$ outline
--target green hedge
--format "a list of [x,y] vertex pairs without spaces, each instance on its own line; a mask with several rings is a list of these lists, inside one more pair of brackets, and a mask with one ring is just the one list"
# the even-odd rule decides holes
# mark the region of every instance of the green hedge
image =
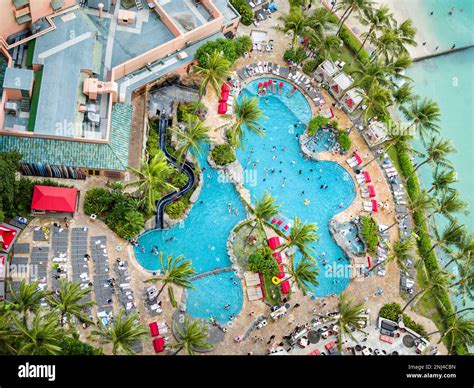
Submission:
[[374,219],[370,217],[362,216],[360,220],[361,226],[361,236],[367,248],[367,252],[371,254],[375,254],[376,252],[377,246],[379,242],[378,230],[378,226]]
[[174,219],[178,219],[179,218],[183,215],[190,204],[190,200],[186,197],[182,197],[178,200],[173,202],[167,206],[166,205],[165,212],[168,214],[170,218]]
[[311,60],[306,61],[303,66],[303,72],[309,75],[310,75],[316,70],[317,64],[318,64],[316,60],[311,59]]
[[352,144],[349,135],[344,131],[340,131],[338,134],[338,142],[340,145],[342,150],[344,151],[348,151],[351,147]]
[[241,23],[247,26],[249,26],[252,22],[254,18],[254,13],[252,9],[246,0],[230,0],[230,2],[235,9],[240,13],[241,17]]
[[307,134],[310,136],[313,136],[317,133],[318,129],[328,124],[329,121],[326,117],[319,115],[311,119],[308,124]]
[[215,146],[211,153],[211,155],[216,164],[221,166],[234,162],[236,159],[235,152],[233,148],[229,145],[227,144],[221,144]]
[[298,47],[298,48],[294,50],[290,49],[287,49],[284,54],[284,60],[288,62],[289,61],[293,61],[291,62],[299,64],[302,62],[307,58],[307,55],[305,51],[302,47]]
[[39,97],[41,86],[43,70],[41,70],[34,72],[34,82],[31,100],[30,109],[30,114],[27,127],[28,131],[33,132],[35,127],[36,117],[38,109]]
[[[434,250],[431,252],[432,243],[429,230],[425,220],[425,216],[422,212],[416,211],[413,215],[414,224],[418,227],[417,232],[418,237],[417,242],[419,253],[424,262],[428,277],[431,277],[441,269]],[[408,194],[410,198],[414,198],[421,192],[420,183],[416,174],[411,175],[414,170],[414,167],[407,150],[400,146],[396,146],[399,158],[400,166],[402,174],[406,177],[412,175],[406,182],[406,186]],[[437,307],[438,313],[442,321],[446,317],[454,314],[453,306],[448,294],[449,293],[438,291],[436,297],[432,296],[435,301]],[[467,354],[468,352],[465,345],[459,345],[455,347],[456,354]],[[456,319],[455,317],[447,318],[447,325],[451,320]],[[424,297],[430,298],[429,295]]]
[[[389,303],[391,304],[386,304],[380,309],[379,316],[393,321],[398,322],[398,318],[402,311],[401,306],[397,303]],[[426,338],[428,333],[422,324],[417,323],[406,314],[404,312],[403,317],[403,321],[406,327],[416,332],[421,336]]]

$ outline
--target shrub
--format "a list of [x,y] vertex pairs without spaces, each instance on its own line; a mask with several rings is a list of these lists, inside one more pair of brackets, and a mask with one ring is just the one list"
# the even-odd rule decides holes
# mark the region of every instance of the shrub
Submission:
[[328,124],[328,120],[325,116],[318,115],[310,120],[308,124],[308,129],[307,131],[309,136],[313,136],[317,133],[318,129]]
[[277,263],[271,255],[269,259],[266,255],[259,252],[255,252],[250,255],[248,259],[248,269],[253,272],[261,273],[262,275],[275,276],[279,273],[279,269]]
[[224,165],[234,162],[236,159],[236,157],[234,149],[228,144],[221,144],[215,146],[211,153],[212,158],[216,164],[221,166]]
[[303,71],[307,74],[309,75],[313,73],[315,70],[317,66],[317,61],[315,60],[309,60],[305,62],[303,66]]
[[188,199],[184,197],[183,197],[178,200],[171,203],[165,208],[166,213],[173,219],[177,219],[181,217],[185,212],[189,205],[190,204]]
[[157,153],[159,149],[159,138],[157,128],[154,128],[156,127],[150,125],[149,134],[147,140],[146,148],[150,159],[152,159]]
[[186,174],[178,171],[179,170],[175,170],[172,174],[170,179],[170,183],[174,186],[180,188],[185,186],[188,180],[188,178]]
[[104,188],[97,187],[87,191],[84,200],[84,212],[88,215],[95,214],[98,216],[102,216],[111,209],[114,201],[113,197],[110,191]]
[[215,51],[221,52],[226,59],[232,64],[234,63],[237,57],[235,46],[232,40],[224,38],[219,38],[215,40],[207,42],[198,49],[195,54],[195,58],[202,66],[206,66],[207,55]]
[[61,355],[86,355],[90,356],[97,355],[102,355],[103,353],[101,348],[97,348],[90,345],[75,338],[65,337],[61,343]]
[[340,145],[342,150],[344,151],[348,151],[351,147],[351,141],[349,135],[344,131],[340,131],[338,134],[338,142]]
[[179,122],[187,121],[188,117],[186,117],[190,114],[194,115],[195,111],[197,115],[201,116],[205,115],[206,111],[206,106],[201,102],[195,101],[191,101],[193,102],[180,102],[177,109],[177,118]]
[[298,48],[294,50],[290,49],[287,49],[284,54],[284,60],[288,62],[290,61],[294,63],[299,64],[304,61],[307,57],[307,55],[305,51],[302,47],[298,47]]
[[245,52],[249,52],[252,48],[253,44],[251,39],[248,35],[244,35],[238,37],[234,39],[235,52],[238,57],[242,57],[243,56]]
[[367,248],[368,253],[372,254],[376,254],[376,249],[379,242],[378,226],[374,219],[370,217],[362,216],[360,220],[361,224],[361,236]]
[[241,16],[241,23],[247,26],[251,24],[253,20],[254,16],[254,13],[252,9],[246,0],[230,0],[230,2],[235,9],[239,12]]
[[[379,316],[393,321],[398,322],[398,318],[402,311],[401,306],[397,303],[390,303],[382,306],[379,313]],[[427,332],[423,325],[417,323],[411,319],[408,315],[404,313],[403,316],[403,321],[406,327],[416,332],[421,336],[425,337],[427,336]]]

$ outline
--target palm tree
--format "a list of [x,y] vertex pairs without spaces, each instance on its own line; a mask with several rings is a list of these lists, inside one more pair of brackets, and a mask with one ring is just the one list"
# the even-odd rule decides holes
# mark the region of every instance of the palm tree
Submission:
[[448,140],[440,138],[432,138],[428,144],[426,150],[425,159],[414,166],[414,170],[406,177],[407,181],[412,175],[416,173],[420,167],[429,162],[433,167],[439,166],[452,168],[454,166],[449,158],[450,154],[456,151],[455,147],[452,144],[451,140]]
[[178,128],[172,128],[172,131],[176,134],[180,145],[178,149],[179,159],[181,162],[181,171],[183,170],[186,158],[190,152],[193,156],[199,169],[198,157],[201,156],[204,151],[205,147],[204,145],[210,143],[210,139],[208,135],[210,128],[206,127],[200,119],[192,115],[187,115],[187,122],[183,131]]
[[298,36],[306,36],[311,30],[312,23],[315,22],[310,18],[306,17],[303,13],[301,9],[297,8],[293,8],[290,12],[279,17],[278,19],[283,22],[283,26],[278,26],[274,28],[285,33],[291,32],[293,34],[292,41],[292,49],[294,49],[296,45]]
[[330,12],[324,7],[320,7],[315,9],[315,10],[312,14],[309,19],[310,28],[317,34],[321,36],[325,34],[327,30],[336,25],[333,20],[334,20],[331,12]]
[[443,330],[440,330],[430,333],[426,336],[430,336],[437,333],[441,333],[441,336],[438,342],[439,343],[447,337],[448,343],[448,350],[451,355],[454,347],[461,344],[468,346],[472,346],[474,343],[474,319],[467,319],[460,317],[461,318],[452,319]]
[[11,318],[13,324],[14,330],[17,334],[19,343],[15,345],[17,355],[58,355],[61,351],[61,344],[64,337],[65,333],[58,323],[58,315],[54,312],[45,313],[39,308],[30,323],[26,323],[19,319],[12,313]]
[[129,355],[134,354],[132,347],[147,333],[140,321],[139,315],[135,312],[127,316],[124,310],[122,309],[111,323],[106,326],[101,322],[99,324],[99,330],[92,331],[92,335],[98,337],[98,341],[103,344],[110,343],[112,346],[112,351],[113,355],[121,354],[125,354]]
[[459,242],[456,246],[456,250],[450,249],[448,252],[451,259],[447,262],[443,268],[446,268],[454,262],[458,262],[471,261],[474,257],[474,233],[470,232],[466,232],[462,237]]
[[236,147],[240,145],[242,149],[245,149],[244,140],[244,131],[243,126],[245,125],[247,129],[254,132],[263,138],[264,132],[260,127],[259,119],[265,118],[259,106],[258,98],[254,97],[250,99],[244,96],[239,103],[236,99],[233,110],[236,121],[230,128],[232,144]]
[[416,29],[413,25],[413,21],[410,19],[406,19],[399,25],[395,22],[394,30],[399,39],[400,44],[399,48],[398,53],[407,52],[406,46],[417,46],[417,43],[415,39],[416,33]]
[[17,332],[14,331],[12,327],[11,312],[5,310],[5,306],[2,306],[0,313],[0,354],[5,355],[5,354],[9,355],[15,353],[15,342],[17,338]]
[[10,292],[11,298],[7,301],[12,304],[15,311],[19,312],[25,326],[28,319],[28,313],[36,313],[41,306],[41,300],[46,296],[45,292],[39,289],[38,285],[38,281],[32,283],[28,283],[23,280],[20,284],[18,291],[15,291],[10,285]]
[[183,255],[180,255],[175,258],[171,255],[165,256],[161,251],[159,257],[162,275],[147,280],[144,282],[156,282],[161,281],[163,284],[157,295],[158,298],[166,286],[168,285],[168,292],[172,299],[172,285],[189,289],[195,289],[191,284],[191,279],[196,273],[192,265],[192,261],[186,260]]
[[254,197],[255,203],[254,207],[248,205],[248,208],[253,217],[248,220],[247,223],[254,223],[248,235],[247,240],[252,234],[256,227],[263,235],[264,231],[264,227],[267,226],[274,228],[270,221],[272,217],[276,215],[280,211],[281,205],[276,203],[276,198],[272,197],[270,193],[266,191],[263,194],[261,198]]
[[456,222],[458,221],[452,220],[444,229],[440,235],[435,227],[436,240],[428,252],[429,255],[432,251],[439,246],[446,250],[452,246],[456,245],[461,242],[462,237],[467,233],[467,229],[465,225],[461,225]]
[[433,294],[436,299],[440,292],[448,292],[448,287],[450,286],[451,282],[452,275],[443,271],[439,270],[431,274],[430,278],[426,279],[427,283],[424,288],[419,291],[411,298],[407,302],[401,311],[402,315],[410,305],[419,297],[425,294],[430,291],[433,291],[432,296]]
[[380,61],[376,61],[366,65],[360,69],[355,69],[351,74],[358,80],[354,83],[354,87],[362,87],[366,91],[374,90],[378,87],[387,87],[391,86],[388,75],[388,69]]
[[415,241],[410,235],[407,239],[400,238],[394,242],[391,248],[391,252],[384,261],[381,261],[370,269],[369,272],[372,271],[380,265],[383,264],[387,264],[395,260],[401,270],[407,270],[406,261],[409,260],[414,260],[413,255],[413,250],[415,246]]
[[207,55],[207,59],[204,64],[200,64],[193,66],[192,72],[202,77],[199,89],[199,96],[195,111],[195,114],[199,108],[200,103],[205,93],[207,86],[210,85],[217,95],[218,95],[222,84],[226,81],[230,74],[229,68],[230,70],[231,63],[219,52],[216,50]]
[[187,314],[183,323],[183,327],[178,327],[180,326],[173,321],[173,330],[178,343],[174,347],[178,349],[175,353],[176,356],[181,350],[185,349],[188,355],[193,355],[195,350],[201,350],[212,349],[213,345],[208,340],[207,326],[201,326],[198,320],[191,321]]
[[354,125],[362,119],[363,123],[367,124],[370,119],[377,117],[384,117],[388,115],[387,106],[390,100],[390,92],[386,89],[375,85],[366,91],[362,90],[358,91],[358,95],[362,98],[361,106],[365,107],[365,109],[362,109],[360,114],[358,118],[354,120]]
[[467,300],[474,300],[473,287],[474,289],[474,271],[473,266],[471,261],[467,261],[459,266],[459,275],[457,279],[449,288],[456,288],[456,294],[461,297],[463,306],[465,306]]
[[88,317],[86,313],[86,309],[94,305],[94,301],[87,301],[83,299],[90,294],[91,288],[81,289],[81,284],[78,282],[69,282],[63,279],[61,279],[59,283],[57,291],[48,295],[46,299],[49,305],[60,313],[60,325],[63,327],[66,322],[70,322],[73,317],[78,319],[82,322],[86,322],[93,323]]
[[390,11],[389,7],[385,5],[380,6],[382,7],[376,8],[368,7],[363,10],[360,17],[359,16],[359,20],[364,26],[369,26],[369,30],[361,35],[364,39],[361,46],[357,52],[357,55],[364,47],[369,37],[374,36],[376,31],[380,31],[383,27],[390,26],[394,20],[393,15]]
[[391,76],[391,81],[394,85],[398,85],[398,81],[411,81],[411,78],[404,74],[407,69],[412,66],[413,62],[412,59],[408,53],[400,53],[397,57],[386,62],[386,68],[388,72]]
[[434,194],[439,194],[445,192],[452,192],[455,190],[450,186],[454,183],[458,182],[457,173],[454,169],[450,168],[440,168],[438,165],[433,172],[433,175],[431,187],[428,191],[428,193],[434,192]]
[[406,130],[410,130],[413,126],[416,130],[424,143],[427,136],[433,132],[439,132],[439,127],[437,123],[439,122],[441,115],[439,105],[435,102],[426,98],[425,99],[412,101],[410,105],[401,109],[406,119],[412,122]]
[[317,264],[311,259],[304,255],[299,262],[295,264],[295,257],[294,255],[290,258],[288,266],[287,264],[286,266],[289,276],[287,280],[292,278],[299,290],[306,294],[309,290],[311,286],[317,287],[319,284],[318,279],[319,271],[317,268]]
[[419,97],[414,95],[413,88],[413,82],[404,82],[401,86],[397,86],[392,88],[392,103],[398,107],[405,105],[414,101]]
[[168,163],[164,154],[160,149],[155,156],[151,159],[149,163],[143,162],[142,163],[140,170],[129,167],[129,169],[139,178],[135,181],[127,184],[126,187],[135,185],[140,193],[140,204],[141,208],[151,212],[162,194],[173,191],[179,191],[176,187],[169,183],[168,181],[175,170],[173,166]]
[[361,303],[355,304],[347,299],[347,295],[344,291],[339,297],[339,302],[338,307],[339,313],[339,317],[337,320],[337,325],[339,326],[338,337],[338,348],[340,352],[342,348],[343,339],[346,335],[355,341],[355,339],[352,333],[354,328],[359,331],[364,332],[360,328],[360,321],[365,320],[365,316],[364,305]]
[[310,223],[302,222],[296,215],[295,217],[290,232],[287,238],[286,242],[281,245],[280,250],[281,252],[285,249],[294,247],[298,248],[302,255],[314,260],[314,259],[310,254],[310,252],[314,252],[314,248],[309,245],[319,240],[319,236],[317,232],[317,227],[316,223]]
[[410,214],[414,214],[415,212],[428,213],[434,208],[434,204],[435,200],[428,194],[426,190],[421,190],[421,191],[414,196],[414,197],[409,199],[410,205],[408,208],[410,212],[402,216],[400,220],[397,220],[385,229],[384,228],[384,233],[389,230],[400,222],[407,218]]
[[373,1],[369,0],[341,0],[336,7],[336,11],[340,10],[344,10],[343,15],[341,16],[339,29],[337,34],[338,36],[346,20],[350,17],[353,12],[356,12],[359,16],[364,13],[374,5]]
[[310,46],[314,47],[317,51],[319,60],[323,61],[327,59],[331,59],[331,54],[334,49],[339,49],[341,45],[342,41],[337,36],[331,35],[326,36],[325,34],[312,33],[309,36],[310,41],[309,42]]
[[383,27],[379,36],[375,35],[371,35],[369,38],[372,45],[375,46],[375,50],[371,54],[371,62],[377,61],[381,56],[386,63],[389,62],[390,58],[398,53],[401,43],[400,39],[396,33],[394,29],[389,26],[384,28]]
[[435,213],[441,214],[449,220],[454,220],[454,215],[466,210],[468,208],[468,204],[464,201],[460,199],[460,195],[458,191],[454,191],[452,192],[444,192],[440,197],[436,198],[433,208],[434,212],[430,213],[428,218],[432,217]]

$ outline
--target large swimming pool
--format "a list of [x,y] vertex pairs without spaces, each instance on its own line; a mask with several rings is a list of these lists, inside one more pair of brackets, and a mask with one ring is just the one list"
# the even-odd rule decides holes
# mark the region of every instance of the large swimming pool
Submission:
[[[307,160],[302,155],[297,137],[304,132],[304,125],[311,119],[311,109],[304,95],[299,91],[287,98],[287,94],[292,88],[291,84],[284,82],[282,94],[269,94],[260,97],[260,106],[267,118],[261,121],[266,136],[262,138],[252,133],[246,133],[245,151],[238,150],[238,157],[244,167],[250,171],[245,175],[256,177],[256,184],[247,185],[252,195],[259,197],[266,191],[271,192],[282,205],[284,215],[290,218],[297,216],[304,221],[317,223],[319,228],[320,241],[314,245],[320,266],[319,286],[313,289],[315,295],[321,297],[331,294],[340,294],[349,284],[349,274],[335,278],[327,269],[334,268],[334,264],[349,264],[343,252],[331,237],[328,226],[329,220],[336,214],[347,208],[355,198],[355,188],[352,178],[339,164],[332,162]],[[248,84],[241,94],[250,98],[257,95],[259,82],[266,82],[268,78],[254,81]],[[305,205],[305,200],[309,200],[309,205]],[[327,185],[326,189],[320,188]]]
[[[246,134],[246,150],[237,153],[242,164],[247,171],[245,184],[253,195],[260,196],[266,189],[278,197],[278,201],[283,204],[284,214],[291,218],[296,214],[304,221],[317,222],[319,226],[320,240],[315,246],[321,263],[320,285],[314,289],[314,295],[321,296],[341,293],[347,286],[350,278],[340,277],[333,279],[324,269],[324,265],[347,263],[344,255],[329,234],[328,221],[352,202],[355,194],[352,180],[342,167],[335,163],[307,161],[301,154],[296,134],[301,134],[311,115],[310,107],[302,93],[298,91],[288,98],[286,94],[293,87],[285,82],[282,95],[271,95],[261,98],[260,105],[267,117],[262,123],[266,131],[265,139],[252,134]],[[245,209],[232,183],[224,183],[216,170],[211,169],[203,155],[199,164],[204,167],[204,184],[198,200],[183,223],[166,230],[154,230],[145,233],[138,238],[139,246],[135,248],[135,256],[143,268],[152,271],[160,268],[158,258],[152,252],[155,246],[166,254],[182,255],[191,260],[196,271],[200,273],[232,265],[226,253],[226,243],[228,235],[237,222],[245,218]],[[188,291],[187,309],[192,316],[203,318],[213,317],[223,323],[240,312],[243,303],[242,284],[233,277],[233,271],[205,277],[192,282],[195,289]],[[251,96],[256,94],[259,80],[249,84],[241,94]],[[308,206],[304,205],[305,198],[311,200]],[[328,189],[320,189],[320,185],[328,185]],[[229,309],[224,309],[225,304],[230,304]]]

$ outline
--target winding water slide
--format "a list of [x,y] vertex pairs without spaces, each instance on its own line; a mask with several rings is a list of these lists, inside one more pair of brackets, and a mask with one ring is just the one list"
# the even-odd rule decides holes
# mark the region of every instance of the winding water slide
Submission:
[[[194,185],[196,179],[192,165],[187,162],[185,162],[183,169],[183,173],[185,173],[188,179],[186,185],[176,192],[174,191],[169,193],[164,196],[157,202],[156,211],[156,229],[164,229],[164,210],[167,205],[176,200],[191,190]],[[168,124],[168,116],[164,113],[160,116],[158,130],[160,148],[164,153],[169,163],[179,170],[181,166],[177,160],[167,151],[166,142],[166,131]]]

